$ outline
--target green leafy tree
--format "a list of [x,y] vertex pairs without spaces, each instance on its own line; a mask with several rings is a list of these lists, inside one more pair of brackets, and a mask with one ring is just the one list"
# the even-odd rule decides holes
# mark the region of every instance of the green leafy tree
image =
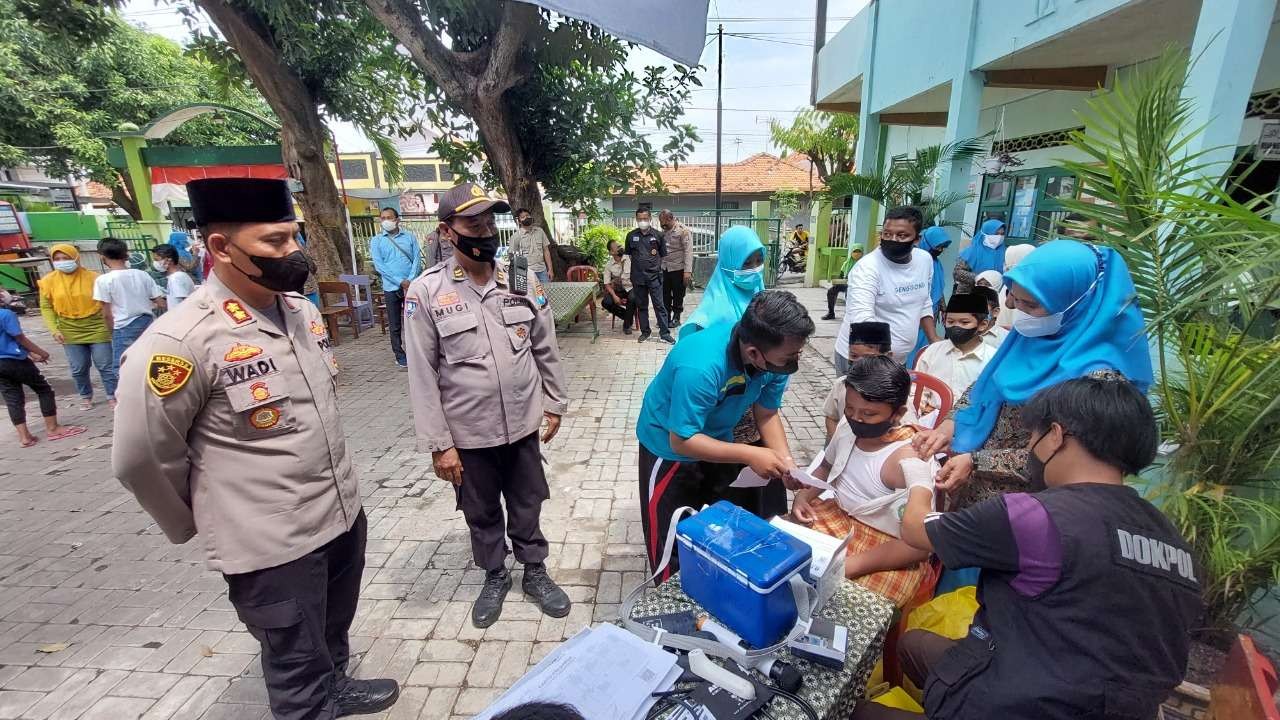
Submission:
[[624,239],[624,234],[622,230],[610,224],[598,224],[587,227],[577,239],[575,244],[590,261],[595,268],[602,269],[608,260],[608,242],[622,243]]
[[228,82],[251,81],[282,121],[280,137],[284,161],[292,176],[303,181],[305,191],[299,196],[306,216],[310,252],[315,258],[322,278],[335,276],[344,267],[347,248],[344,208],[327,162],[326,151],[331,141],[325,118],[351,121],[373,140],[389,169],[390,180],[398,179],[401,167],[390,137],[411,135],[422,127],[413,118],[425,88],[406,57],[398,52],[394,42],[358,3],[340,0],[195,0],[195,6],[206,11],[219,33],[195,33],[194,46],[200,54],[221,69]]
[[770,132],[772,144],[781,149],[783,158],[790,153],[802,153],[810,158],[820,179],[825,183],[833,175],[839,173],[850,173],[854,171],[855,150],[859,129],[858,117],[852,114],[827,112],[813,109],[804,109],[788,125],[774,120],[770,120]]
[[770,200],[775,216],[784,219],[790,218],[799,212],[803,195],[801,192],[793,190],[779,190],[770,195]]
[[[660,185],[658,168],[665,163],[676,164],[688,156],[698,138],[692,125],[678,122],[692,86],[700,84],[693,70],[678,65],[672,70],[650,66],[637,76],[625,64],[632,46],[585,22],[553,15],[526,3],[500,0],[441,0],[427,4],[404,0],[365,0],[369,9],[402,45],[433,86],[424,103],[428,122],[444,132],[432,148],[465,177],[478,165],[482,180],[502,186],[516,206],[529,208],[542,225],[542,187],[549,198],[580,209],[594,204],[597,198],[634,186]],[[669,140],[656,148],[643,124],[668,132]],[[449,36],[449,47],[440,39]]]
[[[79,4],[0,0],[0,102],[6,110],[0,114],[0,166],[33,165],[54,176],[87,176],[111,188],[114,201],[137,219],[140,215],[131,188],[107,161],[107,146],[101,135],[129,122],[141,127],[172,107],[195,102],[217,102],[260,114],[270,114],[260,98],[242,85],[214,86],[215,69],[170,41],[128,25],[112,12]],[[259,144],[272,141],[273,132],[262,124],[236,114],[217,117],[204,116],[183,125],[159,143],[182,145],[219,144]],[[37,12],[32,20],[22,13],[26,11]],[[61,32],[61,28],[76,29],[82,33]]]
[[1119,82],[1113,91],[1090,98],[1083,131],[1073,132],[1070,144],[1090,159],[1061,163],[1097,201],[1066,200],[1063,205],[1090,221],[1076,227],[1122,254],[1133,278],[1157,359],[1157,379],[1151,391],[1167,453],[1156,474],[1156,500],[1190,542],[1200,566],[1199,577],[1206,606],[1206,621],[1200,637],[1212,641],[1230,637],[1235,624],[1280,578],[1280,341],[1273,326],[1280,303],[1280,225],[1268,219],[1274,207],[1266,198],[1251,197],[1221,175],[1222,168],[1208,166],[1205,153],[1188,150],[1200,129],[1191,127],[1192,103],[1184,93],[1186,62],[1184,53],[1174,50]]

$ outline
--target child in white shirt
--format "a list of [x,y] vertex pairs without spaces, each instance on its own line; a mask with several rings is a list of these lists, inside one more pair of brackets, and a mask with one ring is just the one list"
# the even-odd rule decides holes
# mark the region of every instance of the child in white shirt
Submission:
[[164,296],[163,292],[148,273],[129,267],[129,249],[121,239],[107,238],[99,243],[98,252],[109,271],[94,280],[93,299],[102,303],[102,314],[108,326],[112,328],[112,345],[114,365],[118,373],[122,355],[141,335],[154,319],[156,300]]

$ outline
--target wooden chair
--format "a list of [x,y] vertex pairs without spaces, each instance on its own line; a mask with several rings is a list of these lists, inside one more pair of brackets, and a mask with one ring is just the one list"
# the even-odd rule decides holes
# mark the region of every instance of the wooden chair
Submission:
[[[340,343],[338,318],[346,316],[348,325],[353,331],[355,339],[359,337],[360,325],[355,315],[355,307],[352,286],[345,282],[322,281],[317,284],[321,302],[321,314],[325,321],[333,346]],[[338,295],[343,297],[345,302],[341,304],[337,303],[330,305],[328,295]]]
[[382,334],[386,335],[388,326],[387,315],[387,309],[385,299],[385,295],[381,292],[374,292],[372,298],[375,317],[379,323]]

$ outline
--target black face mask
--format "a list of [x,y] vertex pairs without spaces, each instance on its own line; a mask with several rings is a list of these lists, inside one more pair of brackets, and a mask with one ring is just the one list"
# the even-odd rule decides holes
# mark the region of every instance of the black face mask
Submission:
[[895,263],[902,264],[908,264],[914,247],[914,242],[904,241],[905,242],[881,240],[880,245],[881,251],[887,259]]
[[964,328],[956,326],[949,326],[945,328],[945,337],[957,346],[970,342],[978,333],[978,328]]
[[530,217],[526,217],[519,222],[523,226],[529,226],[533,224],[533,219]]
[[793,359],[785,365],[774,365],[770,363],[763,357],[763,353],[760,354],[763,360],[763,365],[759,366],[752,363],[758,370],[771,373],[785,375],[790,375],[796,373],[799,368],[799,357]]
[[1027,460],[1024,470],[1024,476],[1028,483],[1032,492],[1037,492],[1047,489],[1045,478],[1045,469],[1048,463],[1052,461],[1063,446],[1054,451],[1046,461],[1039,460],[1035,453],[1035,449],[1048,433],[1037,440],[1029,451]]
[[888,420],[876,423],[868,423],[851,420],[846,417],[846,420],[849,424],[855,436],[859,438],[877,438],[882,436],[888,432],[894,425],[892,418]]
[[456,248],[469,258],[476,261],[490,263],[494,261],[499,244],[499,239],[497,235],[482,237],[473,237],[461,234],[455,230],[454,234],[456,238]]
[[235,247],[248,257],[255,267],[259,269],[260,275],[250,275],[232,263],[232,266],[258,285],[275,292],[288,292],[301,293],[309,275],[315,271],[314,262],[299,249],[283,257],[267,257],[250,254],[229,242],[228,247]]

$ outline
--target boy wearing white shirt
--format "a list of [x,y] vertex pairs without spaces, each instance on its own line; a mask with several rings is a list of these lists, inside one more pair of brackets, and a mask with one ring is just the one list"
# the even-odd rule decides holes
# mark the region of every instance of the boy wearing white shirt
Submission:
[[944,321],[946,339],[929,345],[920,355],[916,363],[915,369],[941,379],[951,389],[954,400],[958,400],[977,378],[997,351],[996,347],[984,341],[984,334],[992,325],[986,297],[977,293],[952,295],[947,304]]
[[181,264],[179,254],[174,246],[167,244],[163,244],[152,248],[153,266],[154,270],[166,276],[165,293],[165,300],[166,310],[172,310],[195,291],[195,285],[190,275],[185,272]]
[[978,284],[972,292],[983,296],[986,300],[991,321],[988,329],[981,334],[984,343],[988,344],[997,350],[1007,336],[1009,331],[998,324],[1001,303],[999,293],[994,289]]
[[148,273],[128,267],[128,247],[121,239],[107,238],[99,242],[98,251],[108,271],[94,280],[93,299],[102,303],[102,313],[107,325],[112,327],[112,347],[114,365],[118,373],[122,355],[154,320],[154,311],[157,299],[163,297],[164,293]]
[[886,214],[880,235],[880,245],[856,263],[849,273],[845,315],[835,345],[835,363],[837,371],[843,374],[848,368],[849,358],[846,354],[850,325],[856,322],[881,321],[889,323],[892,339],[892,357],[903,363],[916,344],[919,332],[923,331],[930,343],[938,341],[931,292],[934,258],[927,252],[917,248],[924,217],[917,208],[909,206],[891,208]]

